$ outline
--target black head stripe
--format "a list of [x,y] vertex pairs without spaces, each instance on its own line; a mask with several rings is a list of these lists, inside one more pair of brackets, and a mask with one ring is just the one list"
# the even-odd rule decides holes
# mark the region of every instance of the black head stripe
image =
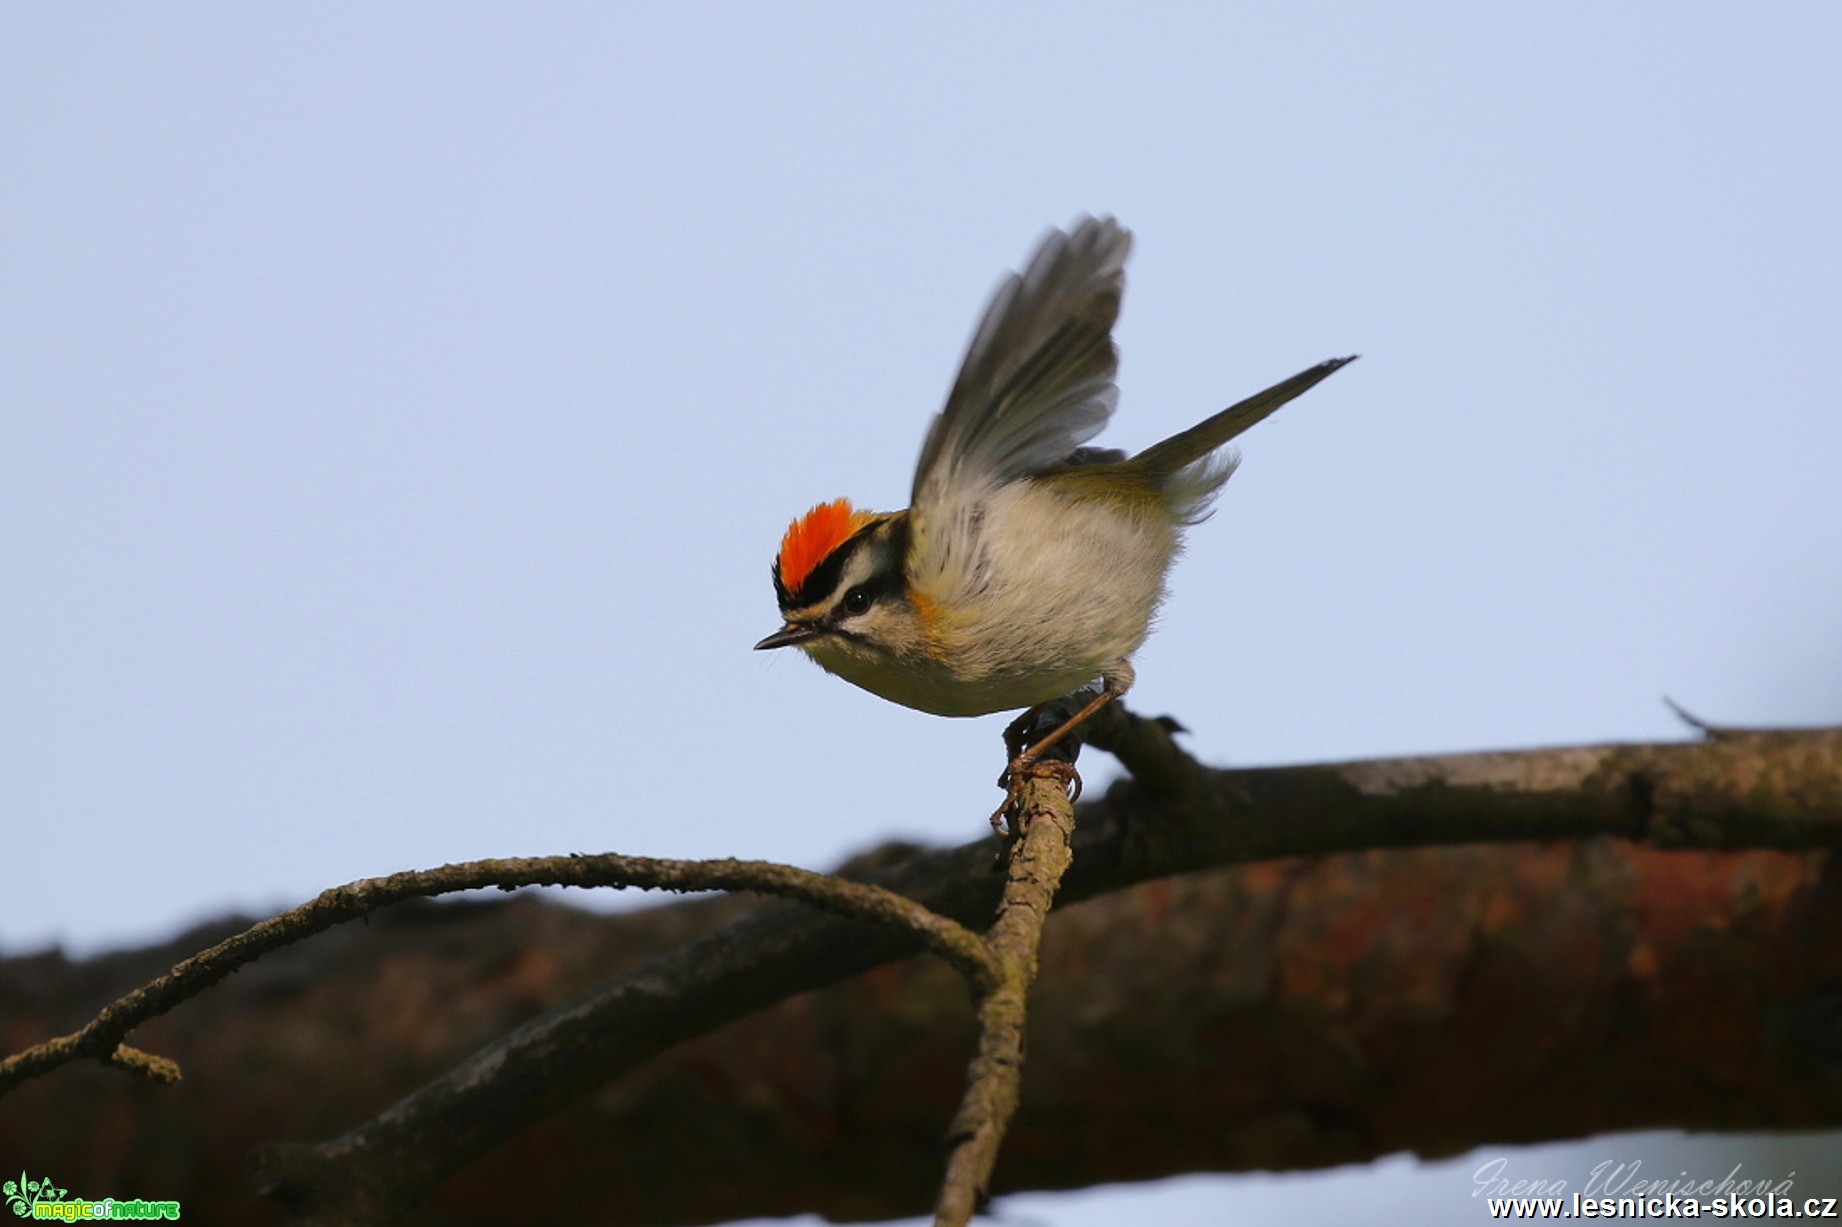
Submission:
[[773,568],[774,583],[779,607],[783,613],[811,605],[821,600],[836,588],[849,561],[868,541],[884,521],[872,521],[836,547],[808,574],[797,589],[789,590],[782,580],[777,561]]

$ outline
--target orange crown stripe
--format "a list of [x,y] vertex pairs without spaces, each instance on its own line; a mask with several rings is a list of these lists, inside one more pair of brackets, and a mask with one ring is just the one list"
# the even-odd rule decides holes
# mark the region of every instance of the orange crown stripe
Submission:
[[788,591],[797,591],[814,569],[834,550],[874,518],[872,513],[855,509],[848,500],[840,498],[831,502],[817,505],[791,524],[782,541],[777,563],[779,579]]

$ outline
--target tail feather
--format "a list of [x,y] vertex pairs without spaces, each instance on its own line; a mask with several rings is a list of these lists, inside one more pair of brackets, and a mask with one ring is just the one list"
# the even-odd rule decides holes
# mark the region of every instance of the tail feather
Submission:
[[[1148,448],[1132,459],[1156,479],[1168,479],[1186,467],[1202,460],[1239,435],[1356,358],[1352,356],[1328,360],[1297,374],[1214,415],[1195,426]],[[1212,483],[1216,488],[1227,478],[1225,473]]]

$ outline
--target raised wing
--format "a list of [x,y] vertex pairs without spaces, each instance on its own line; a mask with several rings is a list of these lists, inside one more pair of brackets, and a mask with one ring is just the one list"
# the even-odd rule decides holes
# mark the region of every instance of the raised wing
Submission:
[[913,488],[909,577],[924,594],[943,599],[977,582],[979,506],[996,486],[1060,464],[1101,430],[1116,405],[1117,355],[1111,336],[1124,289],[1123,266],[1130,249],[1130,234],[1110,218],[1085,218],[1068,233],[1053,231],[1044,239],[1024,273],[1010,275],[998,289],[979,326],[942,412],[934,419],[920,454]]

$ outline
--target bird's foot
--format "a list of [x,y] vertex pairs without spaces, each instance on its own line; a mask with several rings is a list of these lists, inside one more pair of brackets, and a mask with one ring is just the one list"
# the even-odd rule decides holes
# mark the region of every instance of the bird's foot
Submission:
[[[1013,762],[1023,755],[1044,714],[1051,704],[1039,703],[1024,711],[1005,728],[1003,735],[1007,761]],[[1005,786],[1004,777],[1000,778],[1000,788]]]
[[1081,776],[1073,763],[1059,758],[1037,759],[1033,750],[1016,754],[998,780],[998,786],[1006,790],[1006,801],[990,816],[994,831],[1014,837],[1022,834],[1027,817],[1026,792],[1027,782],[1039,779],[1056,780],[1068,793],[1070,804],[1078,801],[1082,791]]

